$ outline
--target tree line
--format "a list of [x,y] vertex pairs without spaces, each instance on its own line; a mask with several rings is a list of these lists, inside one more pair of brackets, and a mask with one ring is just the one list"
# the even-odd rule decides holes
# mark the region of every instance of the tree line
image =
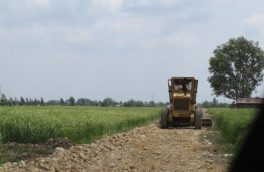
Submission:
[[214,97],[212,101],[208,101],[206,100],[201,104],[200,105],[205,108],[221,108],[230,107],[231,105],[227,103],[219,103],[217,99]]
[[161,107],[165,106],[165,103],[161,102],[147,101],[143,101],[131,99],[127,101],[121,102],[123,101],[116,101],[113,99],[108,97],[104,99],[101,101],[93,100],[86,98],[80,98],[76,100],[73,96],[72,96],[67,99],[60,98],[59,100],[49,100],[45,102],[43,98],[41,97],[40,99],[23,97],[22,96],[18,99],[19,98],[7,98],[3,93],[0,98],[0,106],[53,106],[57,105],[64,106],[88,106],[109,107]]

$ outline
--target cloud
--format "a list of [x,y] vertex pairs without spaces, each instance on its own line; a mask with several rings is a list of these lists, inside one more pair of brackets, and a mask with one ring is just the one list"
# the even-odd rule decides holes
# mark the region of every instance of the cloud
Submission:
[[12,1],[8,1],[6,6],[10,7],[9,8],[9,9],[17,11],[26,10],[36,9],[45,8],[49,7],[50,3],[50,0],[14,0]]
[[141,5],[154,5],[158,4],[169,5],[175,4],[181,1],[182,0],[136,0],[136,4]]
[[153,33],[157,33],[161,31],[162,30],[162,26],[159,20],[157,20],[145,19],[133,16],[128,16],[124,18],[120,17],[121,18],[114,18],[105,20],[105,19],[98,20],[95,24],[95,29],[100,30],[107,30],[117,34],[125,34],[123,33],[130,35],[138,34],[142,34],[147,35]]
[[244,19],[243,21],[243,25],[244,24],[248,26],[254,27],[258,27],[259,29],[259,27],[264,29],[263,26],[264,28],[264,14],[256,14],[254,15],[253,15]]
[[67,37],[68,41],[73,42],[85,42],[93,39],[92,34],[89,30],[90,29],[80,28],[69,28],[71,29],[66,29],[65,31],[66,35],[68,35]]
[[28,5],[26,6],[32,8],[39,7],[44,8],[49,7],[50,3],[50,0],[25,0],[25,3]]
[[238,7],[239,6],[243,6],[246,1],[247,3],[247,0],[204,0],[204,3],[207,5],[211,6],[215,6],[216,8],[228,6],[234,6]]
[[124,3],[124,0],[91,0],[90,3],[91,6],[90,9],[96,11],[101,11],[101,10],[105,11],[112,12],[112,13],[117,11],[121,8]]
[[180,33],[175,33],[171,35],[164,37],[162,41],[165,45],[174,47],[185,48],[190,48],[198,44],[198,40],[197,36],[192,33],[182,32],[178,32]]
[[0,15],[1,25],[4,26],[4,25],[15,26],[18,24],[24,25],[34,18],[36,18],[44,14],[47,15],[49,10],[51,6],[51,1],[49,0],[11,0],[9,1],[0,1]]
[[260,44],[263,48],[264,44],[263,40],[264,38],[264,14],[262,13],[258,13],[260,14],[255,14],[248,17],[243,20],[242,23],[245,27],[245,28],[247,35],[248,35],[256,39],[257,41],[258,39]]
[[135,38],[131,38],[129,42],[122,41],[125,42],[125,43],[141,49],[156,50],[164,48],[165,49],[188,49],[193,47],[197,47],[200,42],[200,38],[193,33],[185,32],[178,32],[170,35],[160,36],[161,37],[156,36],[154,37],[148,36],[144,36],[140,37],[140,36]]
[[73,43],[89,41],[92,39],[93,32],[89,26],[80,26],[58,25],[45,25],[36,24],[29,26],[25,27],[7,28],[1,28],[0,26],[0,34],[4,36],[0,36],[0,41],[3,42],[10,43],[19,42],[26,42],[31,41],[42,42],[49,41],[56,42]]

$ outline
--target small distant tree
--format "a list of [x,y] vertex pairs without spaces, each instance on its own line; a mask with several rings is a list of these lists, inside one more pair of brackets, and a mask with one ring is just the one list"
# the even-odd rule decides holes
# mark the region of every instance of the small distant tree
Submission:
[[46,104],[52,106],[56,105],[60,105],[60,101],[56,100],[50,100],[46,102]]
[[15,96],[14,101],[14,105],[19,105],[19,101]]
[[42,106],[46,105],[45,104],[44,100],[41,96],[40,105]]
[[25,105],[25,101],[23,97],[21,95],[20,100],[20,105]]
[[30,99],[26,98],[26,105],[29,105],[29,100]]
[[77,105],[84,106],[85,104],[85,99],[83,98],[79,98],[81,99],[78,99],[76,103]]
[[138,107],[149,106],[149,104],[145,102],[145,104],[143,101],[130,99],[131,100],[125,101],[127,102],[122,103],[122,106],[127,107]]
[[70,106],[74,106],[75,104],[75,100],[73,96],[72,96],[69,98]]
[[136,101],[132,99],[129,100],[123,103],[123,106],[126,107],[135,107],[136,105]]
[[218,104],[218,102],[216,98],[214,96],[213,100],[212,104],[213,102],[213,107],[216,107]]
[[93,105],[97,107],[98,106],[100,106],[100,101],[95,101],[94,100]]
[[5,95],[6,94],[2,94],[0,100],[0,104],[3,105],[7,105],[8,101]]
[[65,103],[63,99],[64,98],[60,98],[60,103],[63,107],[64,106],[64,102]]
[[[207,108],[209,108],[216,107],[213,102],[205,100],[202,104],[202,107]],[[216,98],[215,101],[217,101]],[[214,99],[213,100],[214,102]]]
[[29,100],[29,105],[32,105],[33,103],[33,101],[31,97]]
[[102,103],[101,105],[105,107],[111,106],[115,106],[116,102],[111,98],[105,98]]
[[14,106],[15,105],[15,101],[11,96],[8,101],[8,105],[10,106]]
[[38,105],[38,102],[36,98],[35,97],[33,104],[34,106]]
[[155,107],[156,105],[154,101],[150,101],[149,104],[150,107]]
[[159,102],[155,105],[159,107],[164,107],[165,105],[165,103],[161,102]]

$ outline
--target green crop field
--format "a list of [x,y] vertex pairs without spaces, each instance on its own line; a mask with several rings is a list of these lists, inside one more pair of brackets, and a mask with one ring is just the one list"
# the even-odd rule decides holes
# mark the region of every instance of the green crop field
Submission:
[[139,126],[158,119],[160,114],[160,108],[137,108],[109,107],[105,108],[99,107],[81,107],[43,106],[25,106],[21,107],[15,106],[17,107],[0,107],[0,131],[2,138],[2,142],[34,143],[39,143],[44,142],[51,138],[62,137],[66,137],[77,143],[87,143],[104,135],[127,130],[136,126]]
[[235,152],[238,149],[246,135],[250,129],[250,125],[251,125],[255,117],[256,117],[257,111],[256,109],[240,109],[220,108],[209,108],[208,111],[213,117],[217,128],[220,129],[221,135],[222,135],[225,142],[232,145],[231,149]]

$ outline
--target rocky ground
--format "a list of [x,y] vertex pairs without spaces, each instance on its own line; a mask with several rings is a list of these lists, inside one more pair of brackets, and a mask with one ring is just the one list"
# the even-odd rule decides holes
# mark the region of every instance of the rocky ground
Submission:
[[30,171],[99,171],[130,171],[128,172],[137,171],[175,171],[179,172],[198,171],[216,171],[222,172],[227,171],[228,165],[229,155],[218,149],[220,149],[207,139],[207,135],[210,131],[205,127],[201,130],[195,130],[192,128],[184,128],[178,129],[174,128],[168,129],[161,129],[158,127],[157,122],[147,126],[134,129],[128,132],[105,137],[90,144],[75,145],[67,149],[58,146],[53,153],[46,157],[41,157],[31,160],[27,160],[16,163],[5,163],[0,167],[0,171],[6,171],[10,172],[17,171],[21,172]]
[[0,159],[0,162],[4,160],[6,162],[15,162],[20,160],[29,161],[36,158],[40,157],[44,157],[48,155],[52,154],[57,147],[62,147],[66,149],[67,149],[75,145],[73,142],[66,138],[58,138],[54,139],[49,139],[46,143],[38,144],[28,144],[30,143],[25,144],[13,142],[9,142],[4,144],[0,144],[0,155],[2,159]]

